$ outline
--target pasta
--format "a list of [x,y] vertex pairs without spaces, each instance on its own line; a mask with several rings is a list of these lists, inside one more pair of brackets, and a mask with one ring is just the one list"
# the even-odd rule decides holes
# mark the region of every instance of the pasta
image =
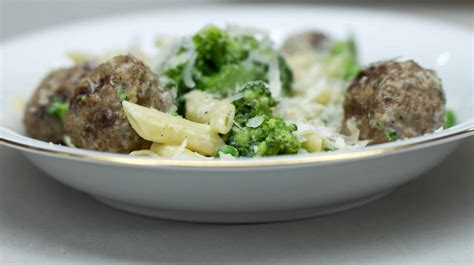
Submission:
[[137,156],[153,157],[157,157],[158,155],[155,153],[149,150],[137,150],[132,152],[131,151],[130,155]]
[[164,144],[153,143],[151,147],[150,146],[150,151],[157,155],[161,157],[170,158],[180,158],[201,159],[206,158],[198,153],[190,150],[182,146],[162,145]]
[[233,104],[226,100],[217,100],[210,94],[196,90],[186,94],[186,111],[185,113],[186,119],[201,123],[206,123],[210,125],[211,129],[221,134],[225,134],[229,132],[232,126],[235,113],[235,108]]
[[207,156],[214,156],[218,146],[224,145],[224,141],[219,136],[217,132],[213,131],[209,125],[201,124],[184,119],[180,117],[164,113],[152,108],[148,108],[126,101],[122,101],[123,109],[131,125],[138,135],[147,140],[157,143],[168,145],[173,145],[177,146],[187,139],[188,143],[187,147],[191,150]]
[[324,141],[322,137],[313,132],[309,132],[304,134],[303,135],[304,140],[302,144],[302,148],[309,152],[319,152],[323,151],[323,147]]

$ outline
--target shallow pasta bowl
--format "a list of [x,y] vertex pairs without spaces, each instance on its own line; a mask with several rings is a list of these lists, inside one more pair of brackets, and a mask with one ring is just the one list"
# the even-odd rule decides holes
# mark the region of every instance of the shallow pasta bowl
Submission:
[[[19,149],[39,168],[59,181],[93,196],[106,204],[135,213],[178,220],[225,223],[282,221],[327,214],[355,207],[376,199],[405,183],[442,161],[464,138],[474,134],[473,110],[472,33],[449,25],[393,14],[372,11],[304,6],[209,6],[201,8],[165,9],[135,15],[94,20],[58,27],[2,42],[1,117],[0,143]],[[28,98],[41,78],[50,68],[66,64],[65,52],[78,49],[96,52],[127,46],[137,36],[143,44],[151,44],[155,34],[188,34],[210,22],[218,24],[230,22],[269,29],[277,41],[290,31],[317,28],[336,36],[344,36],[349,30],[356,36],[363,63],[401,56],[414,59],[424,66],[436,69],[443,81],[449,105],[457,113],[458,125],[446,130],[406,140],[356,149],[325,153],[252,159],[196,161],[149,158],[89,151],[50,144],[23,136],[21,102]]]

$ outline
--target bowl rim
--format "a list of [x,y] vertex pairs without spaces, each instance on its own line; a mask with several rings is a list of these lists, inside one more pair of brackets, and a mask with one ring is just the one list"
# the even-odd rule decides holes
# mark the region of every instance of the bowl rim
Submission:
[[45,155],[91,162],[133,166],[163,167],[202,168],[244,168],[308,165],[353,161],[361,159],[373,158],[440,144],[456,140],[470,136],[474,136],[474,119],[447,129],[437,132],[402,140],[365,147],[353,148],[329,152],[325,152],[256,158],[216,159],[202,160],[180,159],[134,156],[127,154],[120,154],[69,147],[37,140],[17,133],[0,125],[0,144],[25,151]]

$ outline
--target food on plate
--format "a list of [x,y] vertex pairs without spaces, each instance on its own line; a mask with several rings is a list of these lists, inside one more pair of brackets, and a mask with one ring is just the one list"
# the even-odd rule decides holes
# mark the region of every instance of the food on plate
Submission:
[[308,31],[296,33],[288,37],[283,44],[281,50],[287,54],[291,54],[300,53],[301,51],[318,49],[325,50],[329,49],[330,45],[330,40],[324,33],[315,31]]
[[[359,66],[357,60],[356,48],[354,39],[351,37],[345,40],[337,40],[331,39],[321,32],[313,31],[308,31],[306,32],[297,33],[288,37],[284,43],[281,49],[288,57],[297,59],[308,56],[312,59],[316,59],[322,62],[321,66],[329,77],[336,77],[347,80],[355,75],[359,70]],[[311,58],[315,56],[318,58]]]
[[69,99],[73,89],[82,78],[92,70],[93,65],[89,63],[82,63],[72,67],[59,69],[51,72],[43,79],[28,102],[24,114],[24,123],[27,135],[33,138],[54,143],[63,143],[65,134],[63,123],[64,116],[68,108]]
[[372,143],[379,143],[412,137],[432,132],[442,127],[444,123],[446,114],[445,105],[446,101],[441,82],[434,71],[423,68],[413,61],[400,62],[394,61],[388,61],[374,64],[362,70],[353,80],[348,87],[345,98],[344,108],[345,114],[345,120],[354,118],[360,132],[359,139],[370,139]]
[[212,129],[220,134],[227,134],[232,128],[235,115],[235,108],[233,104],[230,100],[223,100],[217,99],[211,94],[199,90],[195,90],[186,94],[185,109],[186,107],[185,118],[191,121],[209,124]]
[[256,156],[269,156],[281,154],[292,154],[297,153],[301,145],[300,140],[292,133],[297,130],[297,126],[291,123],[287,123],[280,117],[275,117],[272,112],[272,108],[277,105],[277,101],[273,98],[268,84],[262,81],[253,81],[246,83],[237,93],[240,98],[232,102],[236,109],[236,114],[234,119],[235,125],[225,137],[227,145],[234,147],[241,156],[251,157]]
[[173,106],[174,97],[170,91],[166,91],[160,86],[158,76],[151,71],[146,65],[131,56],[122,55],[114,57],[109,61],[98,66],[86,75],[74,88],[70,96],[69,109],[66,113],[64,119],[65,129],[74,146],[87,149],[120,153],[128,153],[135,150],[149,148],[151,143],[137,134],[128,121],[122,107],[122,101],[129,101],[144,106],[166,111]]
[[254,31],[248,32],[237,27],[230,27],[226,29],[222,29],[215,26],[207,26],[189,38],[184,38],[176,47],[170,57],[159,66],[162,80],[165,80],[165,86],[169,88],[177,88],[178,98],[180,102],[184,101],[183,97],[186,93],[196,89],[202,90],[223,97],[234,95],[239,86],[249,81],[261,80],[269,83],[274,97],[280,94],[289,95],[291,88],[292,74],[281,54],[273,48],[272,42],[264,32]]
[[146,57],[145,53],[140,53],[141,61],[132,55],[98,56],[75,57],[76,66],[52,72],[41,84],[31,99],[25,114],[25,125],[28,135],[41,140],[67,144],[86,149],[153,157],[187,159],[234,159],[238,157],[256,157],[323,152],[354,148],[412,137],[455,125],[455,114],[445,109],[446,101],[440,80],[434,71],[423,68],[413,61],[385,61],[362,67],[359,62],[354,37],[335,39],[314,30],[290,35],[278,50],[266,32],[257,29],[234,26],[218,27],[210,24],[189,37],[169,38],[157,45],[157,55]]
[[192,151],[186,148],[185,147],[186,144],[178,146],[168,145],[164,145],[156,143],[152,143],[154,144],[150,147],[150,151],[151,151],[155,154],[161,157],[174,158],[180,158],[201,159],[205,159],[206,157],[197,152]]
[[456,116],[453,110],[449,109],[447,109],[444,123],[443,128],[449,128],[455,125],[456,123]]
[[176,116],[165,113],[153,108],[148,108],[124,100],[123,105],[123,109],[134,130],[144,139],[153,142],[168,145],[178,146],[182,143],[186,141],[187,143],[186,147],[194,151],[197,151],[204,155],[214,156],[218,146],[223,145],[223,141],[217,132],[212,129],[210,125],[190,121],[177,115]]

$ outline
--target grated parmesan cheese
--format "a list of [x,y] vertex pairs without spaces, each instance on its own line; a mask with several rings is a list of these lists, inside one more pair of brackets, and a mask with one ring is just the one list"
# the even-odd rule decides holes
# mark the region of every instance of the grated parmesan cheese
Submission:
[[264,120],[264,116],[255,116],[247,121],[246,126],[252,128],[257,128],[262,124]]
[[269,84],[269,88],[273,97],[278,99],[281,95],[282,87],[282,83],[280,78],[280,74],[278,58],[275,55],[271,60],[269,65],[268,76]]
[[187,138],[185,138],[181,144],[180,144],[176,150],[176,151],[172,157],[175,158],[176,158],[180,157],[185,149],[186,149],[188,142]]
[[322,139],[323,143],[323,150],[340,150],[350,148],[367,146],[368,141],[358,141],[359,131],[357,128],[355,120],[347,120],[347,127],[351,135],[347,136],[340,133],[341,126],[343,119],[343,105],[346,82],[333,78],[324,68],[323,64],[324,52],[316,50],[311,51],[307,50],[287,56],[287,61],[294,74],[294,79],[293,88],[294,96],[281,98],[273,113],[286,119],[284,121],[296,124],[298,129],[293,134],[299,139],[304,142],[312,135],[316,135]]

